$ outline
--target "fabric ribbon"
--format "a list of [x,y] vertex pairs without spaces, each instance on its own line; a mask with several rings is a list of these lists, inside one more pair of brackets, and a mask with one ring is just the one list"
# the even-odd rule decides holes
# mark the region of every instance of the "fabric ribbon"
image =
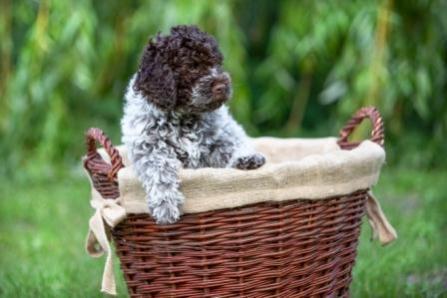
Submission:
[[112,252],[109,240],[110,236],[110,231],[109,229],[114,227],[127,216],[124,208],[119,205],[119,200],[109,199],[105,199],[101,197],[91,201],[91,205],[96,211],[89,221],[89,229],[86,241],[86,250],[89,255],[93,257],[100,257],[105,253],[106,257],[101,286],[101,292],[116,296],[116,285],[113,267],[113,263]]
[[378,239],[382,245],[386,245],[397,239],[397,233],[384,214],[378,201],[373,195],[372,191],[369,191],[366,206],[366,212],[368,220],[373,232],[372,239]]

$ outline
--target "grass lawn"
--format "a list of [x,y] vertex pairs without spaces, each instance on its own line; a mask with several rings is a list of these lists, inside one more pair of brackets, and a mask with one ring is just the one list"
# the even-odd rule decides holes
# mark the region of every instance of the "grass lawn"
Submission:
[[[99,290],[104,259],[91,259],[84,251],[84,239],[86,234],[88,219],[92,213],[89,203],[89,187],[86,179],[78,175],[57,180],[31,183],[12,182],[0,178],[0,297],[102,297]],[[447,171],[424,172],[411,170],[398,170],[385,167],[379,185],[375,187],[375,193],[389,219],[399,233],[399,241],[383,248],[376,241],[370,242],[371,231],[365,220],[351,291],[353,297],[447,297]],[[125,285],[119,273],[118,289],[121,296],[125,296]],[[115,272],[119,272],[117,263]]]

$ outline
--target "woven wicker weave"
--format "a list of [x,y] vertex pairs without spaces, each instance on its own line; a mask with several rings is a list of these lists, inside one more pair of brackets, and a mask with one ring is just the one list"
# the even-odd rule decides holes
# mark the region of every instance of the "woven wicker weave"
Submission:
[[[244,207],[184,215],[178,223],[170,225],[156,225],[149,215],[131,215],[111,231],[130,295],[136,297],[272,297],[348,296],[351,274],[355,260],[362,216],[364,215],[368,190],[360,190],[352,194],[320,200],[307,200],[299,199],[281,203],[261,203]],[[84,165],[90,174],[95,188],[106,198],[115,198],[119,196],[116,174],[123,165],[119,153],[100,129],[90,129],[87,134],[88,153]],[[359,144],[347,141],[349,136],[357,125],[367,117],[373,122],[372,140],[382,146],[384,138],[382,119],[376,109],[371,107],[360,109],[340,133],[339,145],[345,149],[351,149]],[[106,163],[96,151],[96,140],[100,143],[111,157],[111,165]]]

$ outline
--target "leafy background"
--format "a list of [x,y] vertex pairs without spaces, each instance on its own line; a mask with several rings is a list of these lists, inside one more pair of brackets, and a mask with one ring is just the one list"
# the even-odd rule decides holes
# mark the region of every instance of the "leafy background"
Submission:
[[[361,106],[374,105],[382,112],[386,126],[387,167],[378,188],[383,187],[384,206],[394,218],[397,228],[404,236],[397,244],[383,250],[365,240],[368,234],[363,234],[359,261],[354,274],[353,294],[357,296],[418,295],[434,296],[447,295],[447,261],[442,251],[447,237],[446,206],[445,200],[447,171],[447,101],[445,97],[447,93],[447,2],[440,0],[379,1],[305,0],[150,1],[41,0],[0,0],[0,222],[0,295],[11,296],[15,293],[46,296],[75,296],[94,295],[101,270],[82,254],[83,231],[66,224],[71,237],[57,235],[57,228],[64,220],[74,221],[84,228],[90,212],[87,205],[88,188],[81,174],[80,159],[84,152],[84,132],[90,126],[102,127],[116,144],[120,141],[119,120],[122,113],[122,97],[128,81],[136,68],[141,51],[148,38],[160,31],[166,33],[172,25],[192,23],[215,35],[225,56],[225,66],[233,77],[235,95],[230,104],[233,113],[251,135],[272,135],[284,137],[312,137],[335,135],[344,122]],[[63,264],[69,254],[73,261],[67,265],[71,273],[70,278],[58,280],[57,273],[68,269]],[[67,291],[72,276],[77,275],[79,282],[90,286]],[[48,241],[71,247],[68,254],[46,245]],[[37,264],[43,255],[53,275]],[[359,138],[367,137],[368,128],[356,133]],[[47,256],[49,251],[58,252],[52,259]],[[379,258],[398,263],[378,262]],[[51,217],[48,207],[55,212]]]

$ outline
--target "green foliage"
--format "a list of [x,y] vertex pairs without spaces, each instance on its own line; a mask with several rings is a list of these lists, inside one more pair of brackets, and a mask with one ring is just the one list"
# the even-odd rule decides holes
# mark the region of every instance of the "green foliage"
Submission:
[[[365,105],[377,105],[384,115],[391,162],[403,162],[422,167],[446,164],[441,154],[447,150],[447,102],[444,98],[446,93],[447,37],[446,2],[441,0],[383,1],[347,1],[339,0],[317,1],[266,1],[197,1],[181,0],[128,2],[124,1],[62,1],[58,0],[26,1],[2,0],[0,12],[0,123],[0,157],[3,171],[23,166],[40,174],[53,171],[52,162],[77,162],[84,151],[83,131],[92,126],[100,126],[118,143],[123,94],[128,80],[135,70],[141,50],[148,38],[159,31],[167,32],[170,26],[182,23],[194,23],[216,36],[226,57],[225,66],[233,76],[235,96],[230,108],[252,135],[315,136],[334,134],[358,107]],[[413,158],[419,151],[406,148],[407,143],[424,145],[423,158]],[[407,159],[402,158],[402,150],[412,152]]]

